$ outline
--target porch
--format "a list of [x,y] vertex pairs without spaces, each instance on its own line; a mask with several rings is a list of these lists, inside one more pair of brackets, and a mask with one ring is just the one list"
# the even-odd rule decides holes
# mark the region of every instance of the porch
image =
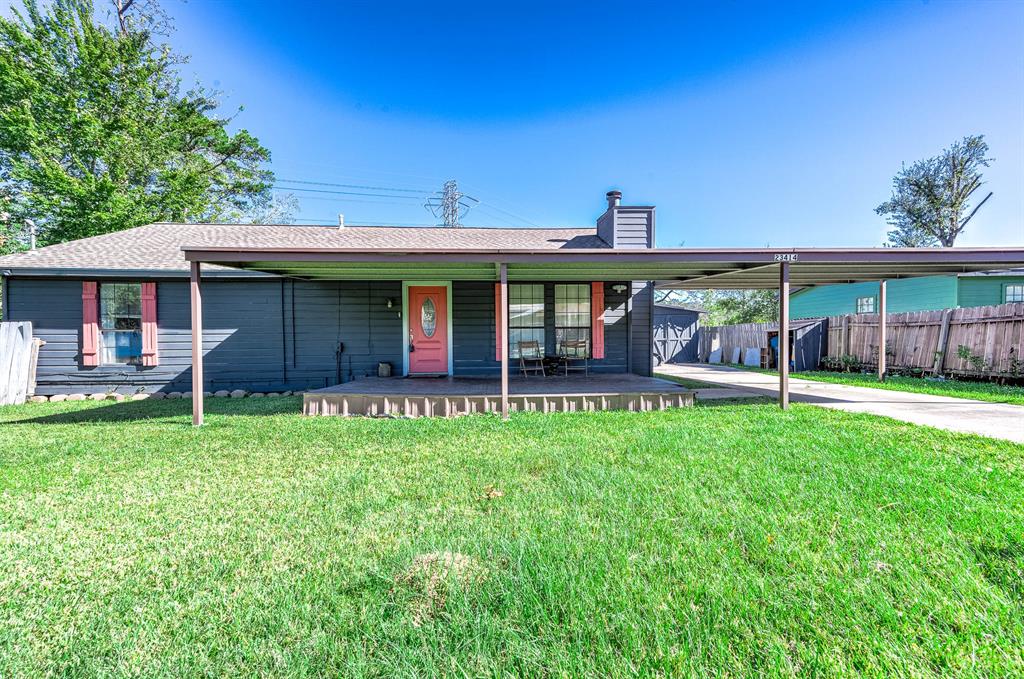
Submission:
[[[441,378],[365,378],[304,393],[302,412],[306,415],[432,417],[502,412],[502,384],[499,378],[473,377]],[[638,412],[692,406],[695,393],[669,381],[629,374],[612,375],[578,375],[546,377],[510,377],[508,381],[508,410],[526,412],[557,412],[623,410]]]

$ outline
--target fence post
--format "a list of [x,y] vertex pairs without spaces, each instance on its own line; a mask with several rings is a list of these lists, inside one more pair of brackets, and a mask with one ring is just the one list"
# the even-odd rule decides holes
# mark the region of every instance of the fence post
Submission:
[[879,282],[879,312],[878,317],[879,321],[878,332],[879,347],[878,368],[877,375],[878,381],[885,381],[887,370],[887,286],[885,278]]
[[840,356],[844,356],[849,354],[850,320],[849,314],[845,314],[842,319],[842,325],[840,343]]
[[948,341],[949,331],[953,309],[948,308],[944,310],[941,322],[940,330],[935,351],[933,370],[933,374],[941,374],[944,369]]

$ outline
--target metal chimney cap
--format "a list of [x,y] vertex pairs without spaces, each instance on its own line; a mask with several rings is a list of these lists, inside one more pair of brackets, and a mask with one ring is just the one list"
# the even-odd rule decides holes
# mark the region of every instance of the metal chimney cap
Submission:
[[606,197],[608,202],[608,207],[611,208],[619,206],[622,196],[622,192],[618,190],[611,190],[606,193]]

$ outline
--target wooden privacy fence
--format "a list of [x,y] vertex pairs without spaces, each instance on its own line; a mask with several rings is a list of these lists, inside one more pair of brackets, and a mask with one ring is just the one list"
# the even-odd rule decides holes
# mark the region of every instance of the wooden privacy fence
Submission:
[[[1002,305],[887,314],[887,355],[889,367],[899,369],[918,369],[925,372],[987,376],[1019,376],[1024,374],[1024,361],[1020,355],[1024,344],[1024,303],[1011,303]],[[861,364],[878,365],[878,314],[852,314],[829,318],[828,354],[833,357],[854,356]],[[966,357],[962,357],[960,347],[965,347]]]
[[711,353],[717,349],[722,349],[722,362],[730,362],[735,349],[742,351],[747,348],[768,348],[767,330],[777,324],[767,323],[749,323],[735,325],[702,327],[700,332],[699,361],[707,362]]
[[1,322],[0,327],[0,405],[21,404],[34,392],[36,366],[39,348],[44,343],[32,337],[32,324],[28,322]]

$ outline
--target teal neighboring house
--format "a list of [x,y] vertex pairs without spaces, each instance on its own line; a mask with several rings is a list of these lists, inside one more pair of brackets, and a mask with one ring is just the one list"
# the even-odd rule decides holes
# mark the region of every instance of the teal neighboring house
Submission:
[[[896,279],[887,282],[887,311],[891,313],[993,305],[1011,302],[1024,302],[1024,269],[944,276]],[[851,283],[808,287],[793,293],[790,298],[791,318],[823,317],[859,313],[876,313],[878,308],[878,283]]]

